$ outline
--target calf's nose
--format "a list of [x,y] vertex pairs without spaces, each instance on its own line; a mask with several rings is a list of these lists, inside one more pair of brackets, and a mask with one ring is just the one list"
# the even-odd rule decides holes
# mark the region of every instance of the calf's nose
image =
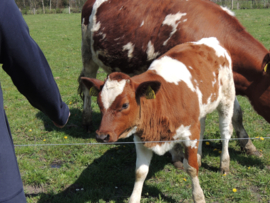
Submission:
[[110,135],[108,134],[101,134],[97,132],[96,133],[96,140],[99,142],[108,142],[110,137]]

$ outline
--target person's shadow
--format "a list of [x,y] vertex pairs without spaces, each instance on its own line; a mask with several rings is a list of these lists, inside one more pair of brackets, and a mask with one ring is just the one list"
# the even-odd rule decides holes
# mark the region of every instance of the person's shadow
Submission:
[[[136,153],[134,145],[130,144],[131,145],[119,145],[106,151],[104,154],[97,158],[83,170],[81,174],[73,184],[58,194],[46,193],[37,194],[40,196],[38,203],[63,203],[69,203],[98,202],[101,200],[108,202],[111,200],[121,203],[125,202],[130,196],[134,185],[135,177],[135,173]],[[44,123],[45,130],[51,131],[55,130],[59,131],[63,131],[71,136],[81,138],[94,138],[94,133],[86,133],[81,124],[82,112],[77,109],[71,109],[71,116],[69,121],[65,128],[61,129],[54,127],[50,120],[42,113],[37,113],[37,118],[41,119]],[[171,156],[167,154],[164,156],[160,156],[154,155],[151,163],[146,181],[155,177],[155,173],[164,169],[164,166],[171,162]],[[229,148],[231,160],[236,160],[241,164],[245,166],[256,166],[260,168],[264,165],[259,158],[249,156],[247,157],[234,149]],[[176,200],[169,196],[164,195],[160,190],[155,187],[144,184],[142,195],[143,198],[152,197],[160,197],[167,202],[180,202]],[[213,148],[217,148],[221,149],[221,144],[217,143],[211,147],[203,145],[203,155],[214,156],[219,156],[218,152],[213,150]],[[97,129],[99,125],[101,117],[99,113],[93,112],[93,117],[95,117],[93,124],[94,128]],[[215,172],[219,171],[219,168],[210,166],[202,160],[202,166],[203,170],[209,170]],[[185,172],[177,169],[177,173],[185,173]],[[125,140],[131,142],[132,138]],[[182,189],[180,185],[178,189]],[[26,195],[31,196],[31,194]]]

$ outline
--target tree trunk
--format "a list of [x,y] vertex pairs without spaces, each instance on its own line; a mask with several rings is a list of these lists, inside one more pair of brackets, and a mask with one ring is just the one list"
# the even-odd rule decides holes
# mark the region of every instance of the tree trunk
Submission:
[[41,0],[42,4],[43,14],[45,14],[44,1],[45,0]]

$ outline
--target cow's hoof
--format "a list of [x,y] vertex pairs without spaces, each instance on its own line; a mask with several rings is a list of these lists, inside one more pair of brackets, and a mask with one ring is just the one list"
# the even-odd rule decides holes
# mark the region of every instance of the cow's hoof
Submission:
[[259,158],[263,157],[263,154],[257,150],[251,150],[245,149],[242,147],[241,146],[241,151],[246,153],[248,155],[255,156]]
[[224,168],[220,168],[220,173],[223,175],[228,175],[230,172],[229,167],[222,167]]
[[173,164],[174,165],[176,169],[184,170],[183,163],[180,161],[177,161],[173,162]]
[[257,151],[250,151],[246,150],[246,154],[249,155],[255,156],[259,158],[263,157],[263,154],[256,150]]

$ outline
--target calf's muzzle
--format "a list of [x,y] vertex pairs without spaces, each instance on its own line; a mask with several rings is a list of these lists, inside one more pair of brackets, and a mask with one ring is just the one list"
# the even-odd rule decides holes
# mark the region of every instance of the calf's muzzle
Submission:
[[106,133],[99,133],[97,130],[96,133],[96,140],[99,142],[108,142],[110,139],[110,135]]

